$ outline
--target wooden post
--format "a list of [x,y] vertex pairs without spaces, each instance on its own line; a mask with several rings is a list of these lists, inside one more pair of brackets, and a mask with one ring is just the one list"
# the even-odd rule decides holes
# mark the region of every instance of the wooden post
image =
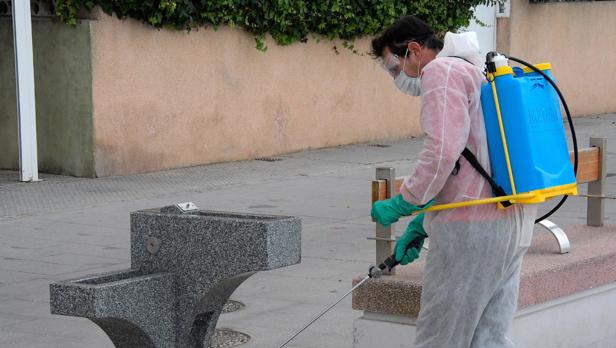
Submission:
[[[385,227],[377,222],[376,225],[376,266],[382,262],[393,253],[395,244],[395,229],[392,223],[389,227]],[[395,195],[395,187],[396,177],[394,168],[376,168],[376,180],[386,180],[386,198],[390,198]],[[388,273],[386,269],[383,274],[393,274],[394,270]]]

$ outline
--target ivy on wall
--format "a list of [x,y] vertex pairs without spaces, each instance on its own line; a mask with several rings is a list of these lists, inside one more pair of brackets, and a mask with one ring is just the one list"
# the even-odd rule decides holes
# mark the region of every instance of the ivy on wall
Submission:
[[90,9],[99,5],[105,13],[122,18],[128,17],[140,20],[158,28],[166,27],[181,30],[189,30],[200,27],[217,27],[223,25],[240,27],[254,35],[257,49],[265,50],[264,37],[269,34],[279,45],[286,45],[298,42],[305,42],[310,38],[343,39],[346,47],[353,49],[351,42],[356,38],[375,35],[398,18],[406,14],[414,14],[426,21],[438,32],[454,30],[467,25],[473,18],[473,7],[482,4],[496,4],[500,0],[287,0],[54,0],[56,14],[63,21],[71,25],[77,25],[77,13],[81,8]]

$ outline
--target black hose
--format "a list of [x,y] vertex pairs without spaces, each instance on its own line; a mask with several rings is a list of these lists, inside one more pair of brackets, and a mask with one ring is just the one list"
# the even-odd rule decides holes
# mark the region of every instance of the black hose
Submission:
[[[554,81],[546,74],[542,71],[531,64],[520,59],[510,56],[505,56],[509,59],[516,62],[526,66],[542,76],[549,82],[556,91],[562,103],[565,110],[570,127],[574,152],[574,170],[575,176],[577,176],[578,166],[578,148],[576,135],[571,115],[568,106],[564,97]],[[566,194],[557,205],[547,213],[541,217],[534,221],[536,224],[552,215],[554,213],[564,204],[568,197]]]

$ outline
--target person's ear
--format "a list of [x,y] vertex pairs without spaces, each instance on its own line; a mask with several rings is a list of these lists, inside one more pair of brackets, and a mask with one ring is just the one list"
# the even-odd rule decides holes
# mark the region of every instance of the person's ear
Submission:
[[410,57],[413,53],[414,54],[417,56],[418,56],[418,52],[421,50],[421,46],[416,42],[414,41],[412,41],[407,44],[407,47],[409,51],[409,55]]

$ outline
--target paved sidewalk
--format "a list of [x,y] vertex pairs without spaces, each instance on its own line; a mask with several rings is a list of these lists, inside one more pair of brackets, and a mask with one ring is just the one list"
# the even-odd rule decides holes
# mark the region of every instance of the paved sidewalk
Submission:
[[[399,176],[408,174],[423,142],[420,138],[394,142],[379,142],[305,152],[277,157],[272,161],[247,161],[120,177],[89,179],[43,175],[44,182],[26,184],[17,182],[16,172],[0,171],[0,347],[112,347],[111,342],[97,326],[85,319],[49,315],[48,282],[129,267],[129,212],[191,200],[202,209],[209,209],[274,214],[297,215],[303,218],[302,263],[285,269],[258,273],[245,282],[232,297],[246,304],[246,308],[222,316],[219,325],[248,333],[253,339],[243,347],[276,347],[315,315],[349,289],[352,277],[366,272],[369,264],[374,263],[374,243],[364,237],[374,234],[374,227],[369,218],[370,185],[376,166],[394,166]],[[349,298],[287,346],[305,348],[352,347],[352,321],[361,314],[352,310]],[[576,119],[580,147],[587,147],[589,135],[609,137],[608,146],[616,149],[616,115]],[[552,220],[563,226],[585,223],[585,199],[572,198]],[[616,151],[608,151],[608,168],[616,172]],[[607,201],[608,223],[615,223],[612,214],[616,209],[613,201]],[[608,193],[616,194],[616,179],[608,177]]]

